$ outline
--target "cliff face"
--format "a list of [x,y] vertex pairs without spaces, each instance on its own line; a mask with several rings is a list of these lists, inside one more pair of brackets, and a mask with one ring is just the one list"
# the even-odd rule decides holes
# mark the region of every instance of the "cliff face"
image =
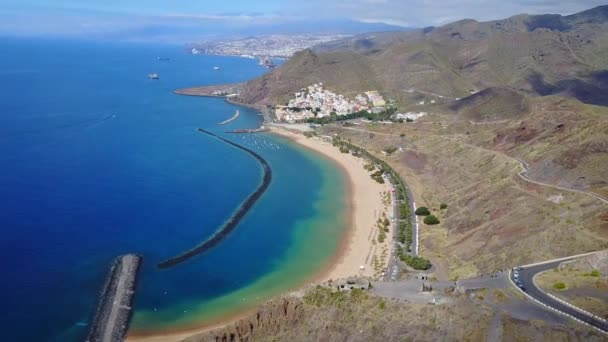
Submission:
[[298,298],[282,298],[270,302],[259,308],[257,312],[244,319],[223,328],[190,338],[184,341],[193,342],[213,341],[222,342],[230,342],[253,341],[258,340],[264,337],[277,335],[295,325],[299,324],[304,319],[304,309],[303,304]]
[[[544,319],[534,314],[535,310],[523,322],[509,316],[510,306],[503,305],[504,298],[500,299],[495,296],[496,291],[485,291],[482,298],[475,293],[450,298],[445,304],[436,305],[420,302],[406,302],[379,297],[371,293],[356,290],[335,292],[331,289],[322,287],[308,289],[303,298],[281,298],[268,302],[247,318],[221,329],[194,336],[186,340],[190,342],[212,341],[216,342],[283,341],[293,342],[306,341],[341,341],[358,342],[381,341],[413,341],[462,340],[479,341],[488,340],[496,330],[503,331],[497,340],[517,340],[519,335],[534,340],[550,340],[555,337],[565,340],[599,341],[602,337],[579,324],[573,327],[549,322],[539,327],[531,321]],[[516,307],[535,306],[507,293],[500,292],[501,296],[508,296],[510,300],[517,301]]]

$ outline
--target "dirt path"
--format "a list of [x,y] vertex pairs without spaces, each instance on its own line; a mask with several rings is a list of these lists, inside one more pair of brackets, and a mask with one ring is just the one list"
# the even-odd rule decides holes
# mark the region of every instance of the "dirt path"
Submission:
[[502,152],[497,151],[485,148],[464,142],[457,139],[448,137],[440,136],[440,137],[448,140],[455,141],[466,146],[473,148],[500,155],[506,158],[519,163],[522,170],[517,174],[520,178],[527,182],[564,191],[579,193],[588,195],[592,196],[606,204],[608,204],[608,200],[600,195],[593,192],[562,187],[555,185],[542,182],[531,179],[526,174],[529,170],[529,164],[526,162],[518,158],[512,157]]

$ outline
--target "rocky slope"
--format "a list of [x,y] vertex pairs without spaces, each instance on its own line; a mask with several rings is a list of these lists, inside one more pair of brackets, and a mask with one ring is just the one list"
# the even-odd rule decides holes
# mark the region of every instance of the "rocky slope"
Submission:
[[[592,191],[608,199],[608,107],[587,105],[573,99],[553,96],[535,98],[528,100],[527,114],[518,116],[502,115],[502,118],[512,118],[495,127],[484,127],[471,132],[467,137],[467,142],[486,148],[505,153],[529,164],[528,175],[531,179],[567,188]],[[512,113],[516,112],[515,108],[516,101],[510,101],[511,106],[497,106],[504,109],[512,108]],[[466,107],[467,111],[476,113],[475,107]],[[483,111],[483,113],[495,113],[498,111]]]
[[527,339],[539,341],[556,341],[577,340],[600,341],[603,337],[581,326],[566,325],[559,317],[544,316],[549,321],[541,321],[541,316],[533,310],[527,310],[528,303],[523,302],[511,294],[496,290],[479,292],[456,296],[448,303],[433,306],[428,304],[412,303],[378,297],[364,292],[334,292],[325,288],[310,289],[303,298],[289,297],[271,301],[249,317],[225,328],[191,337],[184,341],[191,342],[215,341],[222,342],[265,341],[427,341],[445,340],[462,341],[478,341],[491,339],[518,340],[523,336]]
[[295,91],[316,82],[323,82],[330,89],[348,94],[374,89],[400,101],[403,107],[412,99],[405,91],[412,88],[453,97],[464,97],[474,90],[481,90],[491,87],[510,87],[527,94],[536,95],[565,94],[590,104],[608,105],[608,98],[604,96],[608,89],[608,5],[569,16],[547,15],[532,16],[521,15],[502,20],[487,22],[464,20],[436,28],[432,27],[411,32],[396,32],[369,34],[330,43],[300,52],[281,67],[260,78],[250,81],[240,98],[244,103],[265,105],[283,103]]
[[254,341],[259,340],[266,336],[270,336],[282,333],[291,328],[301,323],[305,318],[305,314],[304,305],[302,301],[296,298],[280,298],[269,302],[259,308],[255,313],[228,326],[199,336],[194,336],[184,341],[192,342],[197,341],[224,341],[228,342],[241,341]]

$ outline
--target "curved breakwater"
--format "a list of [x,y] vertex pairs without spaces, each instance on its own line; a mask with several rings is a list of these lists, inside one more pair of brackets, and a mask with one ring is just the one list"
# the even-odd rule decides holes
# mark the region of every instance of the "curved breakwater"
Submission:
[[226,120],[219,123],[217,124],[220,125],[224,125],[229,123],[237,119],[240,115],[240,111],[238,110],[236,110],[235,114],[230,118]]
[[215,246],[231,233],[246,214],[268,188],[272,179],[272,169],[265,159],[255,152],[245,147],[223,138],[211,132],[199,128],[198,131],[216,138],[250,154],[254,158],[262,165],[263,171],[263,176],[262,181],[255,191],[249,195],[246,199],[237,209],[229,219],[225,222],[223,226],[219,229],[208,239],[196,246],[176,256],[159,263],[157,267],[163,269],[169,268],[186,261],[191,258],[208,250]]

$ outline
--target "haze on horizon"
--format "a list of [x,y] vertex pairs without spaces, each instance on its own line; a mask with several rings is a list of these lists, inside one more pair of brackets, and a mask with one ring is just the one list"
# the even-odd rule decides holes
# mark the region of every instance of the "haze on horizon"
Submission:
[[507,2],[498,0],[369,0],[333,1],[310,0],[306,2],[298,2],[275,0],[209,2],[190,0],[167,1],[157,0],[135,0],[127,2],[118,0],[5,0],[0,10],[0,36],[44,36],[125,40],[152,40],[182,42],[200,38],[253,35],[277,33],[351,33],[431,26],[435,26],[462,19],[493,20],[523,13],[532,14],[558,14],[567,15],[605,4],[605,0],[516,0]]

